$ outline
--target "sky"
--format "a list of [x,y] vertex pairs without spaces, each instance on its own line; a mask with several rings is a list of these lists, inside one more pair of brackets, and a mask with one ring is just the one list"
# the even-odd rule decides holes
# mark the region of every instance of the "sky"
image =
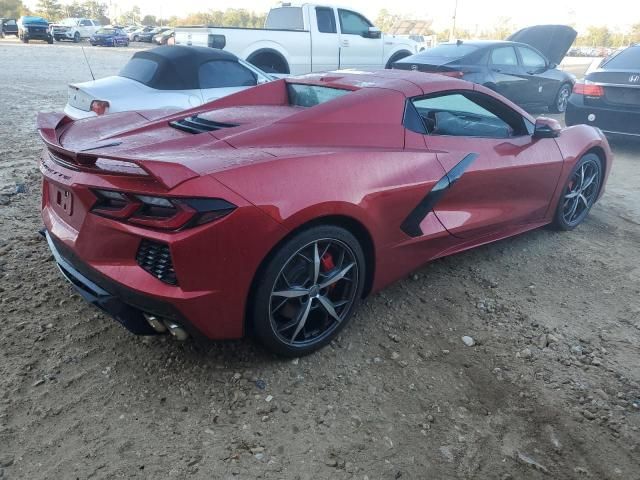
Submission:
[[[640,2],[636,0],[609,0],[597,3],[593,0],[458,0],[457,25],[473,32],[477,29],[489,28],[496,23],[499,17],[509,17],[516,27],[548,23],[575,24],[578,30],[583,30],[586,25],[605,25],[614,30],[627,30],[631,24],[640,22]],[[395,0],[391,3],[387,0],[337,0],[340,4],[364,13],[370,20],[374,20],[380,10],[386,8],[392,13],[406,15],[413,19],[433,19],[435,28],[439,30],[450,26],[456,0]],[[165,17],[174,15],[181,16],[192,12],[212,9],[223,10],[227,8],[243,8],[259,12],[265,12],[277,2],[271,0],[185,0],[166,2],[155,0],[107,0],[115,10],[125,11],[136,5],[140,6],[142,13]],[[36,0],[25,2],[34,8]]]

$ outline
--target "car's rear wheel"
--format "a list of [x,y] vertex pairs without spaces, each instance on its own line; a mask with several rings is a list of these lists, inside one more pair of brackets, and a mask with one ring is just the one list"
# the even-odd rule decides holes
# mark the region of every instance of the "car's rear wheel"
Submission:
[[356,305],[361,297],[365,278],[365,263],[363,250],[356,238],[348,230],[335,226],[317,226],[296,234],[280,246],[261,271],[258,277],[252,307],[252,320],[255,333],[260,342],[273,352],[287,356],[298,356],[310,353],[329,343],[349,321]]
[[557,93],[553,104],[549,106],[550,111],[554,113],[565,113],[572,90],[572,86],[568,83],[562,84]]
[[79,43],[80,41],[80,36],[79,32],[77,32],[74,34],[73,41],[75,43]]
[[602,165],[598,156],[592,153],[589,153],[581,158],[572,171],[559,199],[554,221],[554,226],[561,230],[571,230],[578,226],[585,219],[596,200],[599,193],[603,175]]

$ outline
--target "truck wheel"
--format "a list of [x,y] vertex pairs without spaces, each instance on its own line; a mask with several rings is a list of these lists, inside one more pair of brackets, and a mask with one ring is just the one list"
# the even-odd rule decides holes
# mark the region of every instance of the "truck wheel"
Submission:
[[248,57],[247,61],[267,73],[286,74],[290,74],[290,68],[285,58],[279,53],[273,50],[259,50]]
[[53,38],[51,37],[50,36],[47,40],[48,45],[49,44],[53,44],[54,42]]
[[405,51],[401,51],[397,52],[390,58],[385,67],[385,69],[391,69],[393,64],[401,59],[411,55],[411,52],[404,50]]
[[73,42],[75,43],[79,43],[81,38],[79,32],[76,32],[74,35]]
[[0,34],[0,38],[4,39],[5,38],[5,34],[4,31],[1,31]]

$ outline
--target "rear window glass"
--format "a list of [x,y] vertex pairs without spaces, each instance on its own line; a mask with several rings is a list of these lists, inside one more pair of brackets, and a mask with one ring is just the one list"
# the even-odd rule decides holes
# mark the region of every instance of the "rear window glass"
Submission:
[[340,97],[351,92],[349,90],[338,89],[334,88],[310,85],[296,84],[288,84],[288,91],[289,103],[292,105],[304,107],[312,107]]
[[265,23],[265,29],[271,29],[300,30],[304,30],[303,16],[301,7],[281,7],[277,8],[274,8],[270,10]]
[[117,30],[112,28],[102,28],[96,31],[97,34],[108,35],[116,34],[117,32]]
[[158,65],[155,61],[143,58],[132,58],[124,67],[120,72],[119,75],[120,76],[134,80],[144,84],[147,84],[153,77],[158,69]]
[[634,46],[626,49],[617,54],[603,65],[603,69],[640,69],[640,46]]
[[257,84],[257,79],[255,74],[239,63],[234,61],[218,60],[202,64],[199,70],[199,80],[200,88],[206,89],[211,88],[237,87],[246,86],[253,86]]
[[453,58],[461,58],[477,50],[479,48],[471,45],[459,44],[461,45],[453,44],[442,44],[436,47],[428,49],[413,57],[414,59],[422,57],[423,58],[434,57]]

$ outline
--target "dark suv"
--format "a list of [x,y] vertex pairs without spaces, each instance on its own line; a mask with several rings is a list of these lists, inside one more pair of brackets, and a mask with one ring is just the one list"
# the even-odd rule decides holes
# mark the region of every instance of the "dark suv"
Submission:
[[0,18],[0,38],[4,38],[8,35],[14,35],[18,38],[18,28],[17,24],[16,19],[10,18]]
[[49,22],[41,17],[31,16],[21,16],[17,23],[19,32],[18,32],[20,40],[24,43],[28,43],[31,40],[43,40],[50,44],[53,44],[53,37],[49,30]]

